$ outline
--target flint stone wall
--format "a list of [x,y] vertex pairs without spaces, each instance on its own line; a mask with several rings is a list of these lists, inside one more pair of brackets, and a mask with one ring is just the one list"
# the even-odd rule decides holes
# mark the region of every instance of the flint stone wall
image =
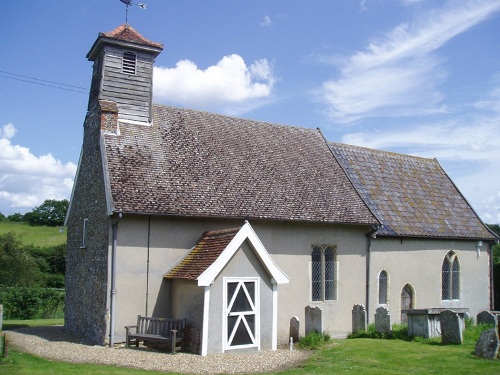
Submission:
[[[75,187],[68,217],[68,223],[66,273],[65,328],[70,332],[86,338],[91,343],[99,345],[104,344],[107,330],[108,260],[110,229],[110,221],[107,211],[100,143],[100,110],[94,110],[87,116],[84,126],[84,137],[79,171],[75,183]],[[87,217],[86,238],[87,246],[82,249],[83,223]]]

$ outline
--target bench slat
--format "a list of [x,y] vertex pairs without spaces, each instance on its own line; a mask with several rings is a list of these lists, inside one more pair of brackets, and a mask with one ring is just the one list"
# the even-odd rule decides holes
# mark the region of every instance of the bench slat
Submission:
[[[178,342],[182,344],[186,319],[169,319],[153,317],[145,317],[138,315],[137,321],[137,325],[133,326],[126,326],[126,347],[129,348],[130,340],[136,340],[136,346],[139,347],[139,341],[150,341],[170,343],[173,355],[177,349],[181,350],[183,346],[177,347]],[[135,333],[131,332],[135,327]]]

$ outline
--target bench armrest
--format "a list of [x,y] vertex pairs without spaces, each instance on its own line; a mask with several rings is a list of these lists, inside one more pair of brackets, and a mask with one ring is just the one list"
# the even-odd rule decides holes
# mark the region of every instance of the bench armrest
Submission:
[[138,325],[132,325],[130,326],[125,326],[126,331],[126,335],[127,339],[129,335],[131,329],[135,328],[137,333]]

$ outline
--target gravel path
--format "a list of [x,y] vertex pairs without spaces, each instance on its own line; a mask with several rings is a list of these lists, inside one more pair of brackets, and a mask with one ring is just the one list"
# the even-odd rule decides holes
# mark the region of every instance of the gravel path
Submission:
[[275,351],[263,351],[245,354],[225,354],[209,355],[205,357],[186,353],[178,353],[174,355],[154,351],[146,348],[134,349],[127,349],[120,346],[113,348],[87,345],[76,337],[66,332],[62,326],[52,326],[48,327],[30,327],[7,332],[8,345],[37,356],[66,362],[102,364],[169,372],[178,372],[192,374],[236,374],[269,372],[281,370],[299,365],[309,356],[309,351],[295,350],[291,352],[287,349],[279,349]]

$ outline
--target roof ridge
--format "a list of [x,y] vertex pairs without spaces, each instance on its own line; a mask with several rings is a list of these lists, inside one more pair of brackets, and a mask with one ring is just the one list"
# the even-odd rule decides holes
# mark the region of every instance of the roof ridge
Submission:
[[372,148],[365,146],[354,145],[345,143],[338,142],[334,142],[330,141],[328,143],[334,146],[347,147],[361,149],[369,151],[396,157],[404,159],[411,158],[422,160],[430,162],[437,162],[437,158],[432,158],[419,156],[400,153],[392,151],[378,149]]
[[285,124],[247,118],[240,117],[203,110],[189,108],[177,106],[158,103],[153,103],[153,106],[158,107],[163,107],[167,109],[173,109],[182,110],[188,112],[214,116],[236,120],[241,121],[263,124],[285,128],[291,128],[300,130],[304,130],[312,133],[316,133],[317,129],[315,128],[310,128],[303,126]]
[[146,38],[142,35],[130,25],[126,23],[119,26],[113,30],[108,32],[103,32],[99,33],[99,36],[104,36],[110,38],[129,41],[134,43],[143,44],[163,49],[163,44],[161,43],[154,42]]

